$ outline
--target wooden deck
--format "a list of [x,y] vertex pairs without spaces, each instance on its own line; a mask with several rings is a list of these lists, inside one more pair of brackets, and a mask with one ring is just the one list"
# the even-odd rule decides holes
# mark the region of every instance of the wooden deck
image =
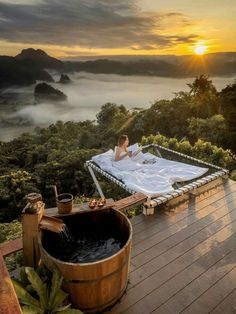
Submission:
[[154,216],[148,216],[140,215],[132,219],[134,233],[129,283],[126,294],[122,298],[108,313],[144,314],[153,313],[162,314],[189,313],[193,314],[210,313],[218,314],[223,313],[236,313],[236,181],[228,180],[227,182],[198,196],[192,198],[183,204],[180,204],[172,210],[156,212]]
[[[128,287],[124,297],[106,314],[139,314],[160,313],[167,314],[186,313],[197,314],[208,313],[219,314],[236,313],[236,181],[229,180],[219,186],[199,195],[189,198],[183,197],[183,202],[178,203],[178,205],[170,203],[173,207],[168,210],[158,208],[153,216],[140,215],[132,219],[133,231],[131,266]],[[22,313],[2,257],[22,248],[22,241],[18,239],[0,246],[0,313]],[[118,203],[117,208],[121,209],[134,199],[127,198],[124,202]],[[139,195],[135,200],[138,203],[143,201],[143,196]],[[53,208],[51,214],[55,214]]]

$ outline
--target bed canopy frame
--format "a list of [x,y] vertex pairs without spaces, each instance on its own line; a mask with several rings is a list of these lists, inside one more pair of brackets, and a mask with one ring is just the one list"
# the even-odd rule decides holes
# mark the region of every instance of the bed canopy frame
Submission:
[[[144,214],[154,214],[154,207],[167,202],[182,195],[187,193],[196,194],[198,188],[218,179],[221,178],[227,179],[228,175],[228,170],[212,164],[170,149],[157,144],[149,144],[142,147],[143,150],[150,150],[160,157],[168,159],[173,159],[187,163],[201,166],[199,165],[207,166],[209,169],[207,173],[199,178],[194,180],[188,181],[187,184],[185,182],[177,183],[174,191],[167,193],[157,197],[148,197],[148,200],[146,204],[146,209]],[[114,176],[103,170],[94,162],[91,160],[87,160],[86,164],[91,175],[100,197],[104,197],[104,194],[98,181],[95,175],[94,170],[102,175],[132,195],[138,192],[129,188],[121,181],[114,177]]]

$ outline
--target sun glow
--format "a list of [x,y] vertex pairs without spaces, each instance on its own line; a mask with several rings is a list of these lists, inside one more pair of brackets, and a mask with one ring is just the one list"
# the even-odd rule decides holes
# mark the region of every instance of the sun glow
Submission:
[[202,55],[206,52],[207,48],[208,47],[201,45],[199,45],[195,47],[194,50],[195,54],[200,55]]

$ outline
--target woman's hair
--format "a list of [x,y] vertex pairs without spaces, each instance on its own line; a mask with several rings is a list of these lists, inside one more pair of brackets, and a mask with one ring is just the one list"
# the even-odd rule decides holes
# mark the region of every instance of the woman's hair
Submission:
[[118,146],[122,146],[124,143],[128,138],[128,136],[126,135],[121,135],[118,140]]

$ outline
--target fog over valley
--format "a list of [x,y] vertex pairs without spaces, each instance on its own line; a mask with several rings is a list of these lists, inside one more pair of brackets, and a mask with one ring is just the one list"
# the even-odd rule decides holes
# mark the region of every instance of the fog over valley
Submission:
[[[186,83],[191,83],[195,78],[187,78],[179,79],[158,77],[138,76],[124,76],[113,74],[95,74],[84,72],[77,73],[69,74],[72,82],[68,84],[50,83],[51,86],[60,90],[68,96],[67,101],[54,103],[50,101],[46,101],[39,104],[35,102],[33,93],[35,84],[27,87],[11,88],[5,89],[2,93],[2,99],[0,96],[0,140],[5,141],[10,140],[24,132],[32,131],[36,126],[45,127],[59,120],[64,121],[74,120],[72,121],[94,120],[102,105],[108,102],[125,105],[129,109],[136,107],[141,108],[147,108],[156,100],[173,98],[175,92],[190,90]],[[234,81],[234,77],[211,77],[212,80],[218,91]],[[59,81],[59,75],[55,73],[50,73],[53,77],[55,81]],[[4,99],[15,99],[10,105]]]

